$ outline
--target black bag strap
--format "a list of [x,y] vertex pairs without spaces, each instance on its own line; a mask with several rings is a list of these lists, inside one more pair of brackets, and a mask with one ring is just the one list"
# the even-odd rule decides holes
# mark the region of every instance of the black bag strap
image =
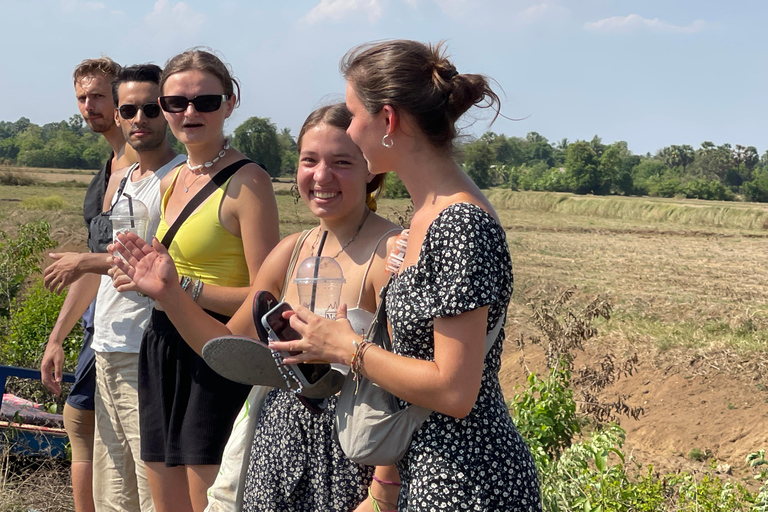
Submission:
[[116,200],[113,204],[113,205],[117,203],[119,200],[122,194],[126,184],[131,172],[132,172],[133,168],[132,168],[128,171],[127,175],[122,178],[119,187],[115,196]]
[[251,162],[249,159],[242,159],[228,166],[220,171],[188,202],[172,225],[166,233],[161,243],[168,249],[173,239],[183,223],[215,190],[221,186],[238,170],[245,165]]
[[134,170],[138,167],[139,163],[134,163],[128,170],[125,175],[121,180],[117,191],[110,206],[109,210],[102,212],[99,214],[106,217],[110,216],[115,205],[116,205],[123,193],[123,191],[130,176]]
[[[380,300],[375,316],[370,327],[365,341],[371,342],[388,351],[392,352],[392,346],[387,327],[386,304],[386,296],[391,283],[394,278],[393,273],[379,292]],[[492,329],[486,336],[485,349],[485,356],[489,353],[504,323],[504,314],[502,313]]]
[[388,281],[381,289],[379,293],[380,300],[373,320],[370,326],[366,337],[366,341],[373,343],[388,351],[392,352],[392,346],[388,331],[386,311],[386,298],[387,292],[394,275],[390,275]]

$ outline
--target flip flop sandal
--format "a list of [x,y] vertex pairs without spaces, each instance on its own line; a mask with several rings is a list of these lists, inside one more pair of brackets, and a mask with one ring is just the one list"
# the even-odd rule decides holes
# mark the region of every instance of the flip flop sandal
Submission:
[[254,296],[253,309],[254,322],[259,339],[242,336],[232,335],[212,339],[203,347],[202,354],[205,361],[213,370],[225,377],[236,382],[252,385],[262,385],[291,390],[301,396],[316,399],[328,398],[340,391],[346,376],[326,364],[296,364],[284,365],[283,360],[288,354],[269,349],[267,332],[261,324],[260,320],[263,315],[278,303],[277,299],[268,291],[260,291]]

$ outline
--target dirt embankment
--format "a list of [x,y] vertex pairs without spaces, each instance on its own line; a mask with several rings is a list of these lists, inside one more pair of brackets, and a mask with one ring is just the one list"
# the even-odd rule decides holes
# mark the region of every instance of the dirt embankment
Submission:
[[[723,352],[706,357],[693,357],[681,353],[640,354],[641,364],[634,375],[621,379],[609,392],[630,395],[629,404],[643,406],[644,413],[638,420],[622,417],[620,423],[626,431],[625,453],[631,455],[644,466],[651,464],[659,471],[698,470],[708,467],[710,458],[730,466],[734,476],[743,476],[748,472],[745,461],[747,455],[761,449],[768,449],[768,394],[766,365],[760,361],[740,359],[732,354]],[[525,383],[526,370],[519,363],[521,352],[509,341],[506,347],[500,376],[506,399],[511,399],[516,392],[515,385]],[[596,362],[605,355],[605,348],[592,343],[577,357],[576,367]],[[529,346],[525,354],[528,367],[540,371],[542,356]],[[708,455],[704,462],[693,460],[688,455],[695,449]]]

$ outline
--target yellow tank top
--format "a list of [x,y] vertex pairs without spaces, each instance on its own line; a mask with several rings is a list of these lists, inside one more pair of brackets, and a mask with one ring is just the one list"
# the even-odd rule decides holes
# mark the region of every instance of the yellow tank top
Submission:
[[[186,219],[177,232],[168,250],[180,275],[202,280],[204,283],[221,286],[236,287],[249,286],[250,280],[242,240],[228,232],[221,224],[219,218],[219,209],[230,179],[213,192],[201,206]],[[179,174],[181,166],[175,168],[173,182],[163,196],[161,206],[161,219],[155,236],[161,240],[169,229],[165,216],[166,206]]]

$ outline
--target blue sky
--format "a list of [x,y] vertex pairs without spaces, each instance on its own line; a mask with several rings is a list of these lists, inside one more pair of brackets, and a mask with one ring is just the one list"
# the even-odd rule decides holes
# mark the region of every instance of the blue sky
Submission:
[[191,46],[204,45],[219,51],[243,85],[242,104],[225,127],[229,132],[250,116],[269,117],[279,128],[288,127],[295,135],[307,114],[318,105],[343,98],[344,83],[338,72],[338,61],[350,47],[373,40],[403,38],[435,42],[444,39],[460,72],[482,73],[494,78],[504,90],[503,114],[511,118],[527,118],[517,122],[500,119],[489,128],[487,119],[478,119],[466,131],[479,135],[487,130],[518,137],[535,130],[552,141],[590,139],[597,134],[607,143],[625,139],[634,153],[653,152],[671,143],[698,146],[704,141],[756,146],[762,155],[768,148],[768,37],[765,32],[768,4],[765,0],[725,2],[721,0],[333,0],[248,1],[170,0],[119,2],[84,0],[0,0],[5,48],[0,63],[0,120],[14,121],[23,115],[38,124],[66,119],[77,112],[70,73],[83,58],[106,54],[123,64],[154,62],[162,65],[171,56]]

